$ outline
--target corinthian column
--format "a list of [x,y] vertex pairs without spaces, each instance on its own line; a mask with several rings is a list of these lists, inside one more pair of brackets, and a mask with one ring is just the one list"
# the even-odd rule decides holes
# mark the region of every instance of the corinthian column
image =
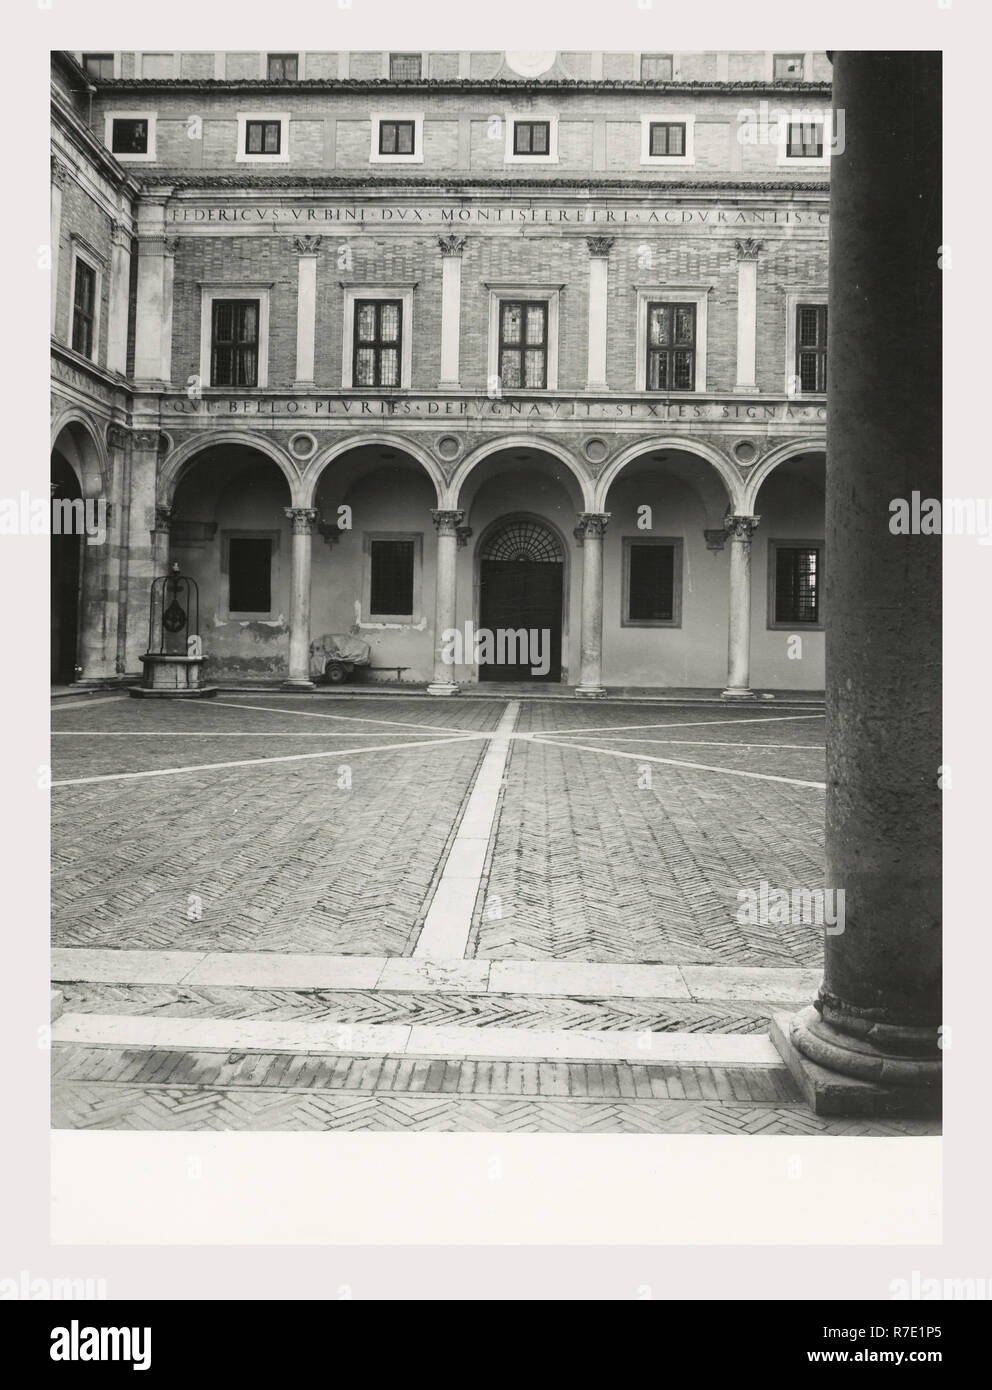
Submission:
[[437,534],[436,587],[434,627],[434,666],[432,683],[428,687],[428,693],[434,695],[454,695],[459,691],[451,664],[443,660],[444,632],[454,629],[456,621],[456,580],[459,533],[464,515],[462,510],[432,510],[432,518]]
[[729,515],[724,524],[731,539],[729,598],[728,683],[723,693],[724,699],[745,700],[755,699],[749,685],[750,630],[751,622],[751,540],[760,520],[758,516],[739,516]]
[[317,514],[316,509],[287,507],[283,510],[292,523],[291,579],[289,651],[289,676],[282,684],[284,688],[314,688],[310,676],[310,605],[312,530]]
[[580,680],[575,693],[587,696],[596,696],[606,694],[601,680],[603,605],[603,541],[610,514],[580,513],[575,533],[583,551],[580,647]]

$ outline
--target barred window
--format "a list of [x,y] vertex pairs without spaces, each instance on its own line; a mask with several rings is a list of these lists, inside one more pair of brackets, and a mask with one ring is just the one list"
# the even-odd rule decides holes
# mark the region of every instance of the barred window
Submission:
[[696,351],[696,305],[688,304],[654,302],[647,305],[647,389],[657,391],[691,391],[695,389]]
[[414,602],[414,580],[415,542],[409,539],[375,539],[370,541],[370,617],[397,616],[412,617]]
[[419,80],[422,75],[422,55],[418,53],[389,53],[389,75],[392,80]]
[[515,121],[513,131],[513,155],[536,156],[547,156],[550,151],[550,121]]
[[827,388],[827,308],[826,304],[812,305],[799,304],[797,308],[796,339],[796,373],[801,391],[816,392],[825,392]]
[[231,536],[228,542],[229,613],[269,613],[272,607],[271,590],[271,577],[273,542],[268,538]]
[[81,259],[77,258],[75,266],[72,327],[72,349],[86,357],[93,356],[96,286],[96,271]]
[[267,58],[267,75],[269,81],[294,82],[298,80],[298,54],[269,54]]
[[375,299],[355,301],[353,377],[355,387],[399,387],[401,378],[402,300]]
[[820,625],[820,595],[822,576],[822,551],[820,546],[776,543],[772,544],[774,558],[774,591],[773,620],[776,625]]
[[258,384],[259,300],[233,300],[215,299],[213,303],[211,370],[211,385],[225,387],[252,387]]
[[399,155],[413,155],[415,151],[415,122],[411,120],[381,120],[379,124],[379,136],[378,149],[380,154]]
[[523,389],[545,389],[547,385],[547,362],[548,304],[544,301],[507,301],[499,302],[499,376],[504,390]]
[[773,54],[773,80],[797,79],[802,80],[804,76],[804,58],[802,54]]
[[822,121],[809,121],[811,122],[789,123],[788,128],[786,154],[788,158],[822,158],[824,129]]
[[673,77],[673,55],[669,54],[650,53],[641,55],[641,79],[655,81],[671,81]]
[[281,151],[281,121],[249,120],[245,122],[245,154],[279,155]]
[[674,539],[635,538],[627,537],[624,541],[624,604],[622,618],[624,625],[658,625],[677,626],[681,623],[680,599],[681,541]]
[[649,151],[651,156],[684,156],[686,152],[686,123],[668,122],[651,122],[649,130]]

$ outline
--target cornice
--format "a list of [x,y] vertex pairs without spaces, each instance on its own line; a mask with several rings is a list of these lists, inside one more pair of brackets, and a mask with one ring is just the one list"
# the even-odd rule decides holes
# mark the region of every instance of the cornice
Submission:
[[664,94],[736,93],[745,92],[775,96],[810,95],[830,97],[830,82],[716,81],[655,81],[636,79],[512,79],[500,77],[491,79],[471,78],[428,78],[405,80],[382,78],[348,78],[304,79],[293,82],[279,82],[266,79],[142,78],[89,79],[98,91],[117,92],[132,90],[204,90],[300,92],[325,91],[334,92],[393,91],[409,93],[421,91],[536,93],[552,91],[653,93]]
[[499,190],[508,195],[535,196],[546,190],[571,190],[578,196],[591,192],[646,194],[705,193],[827,195],[829,191],[828,177],[806,183],[784,178],[771,181],[637,178],[603,178],[567,177],[538,179],[461,177],[399,176],[312,174],[191,173],[182,170],[160,169],[138,178],[142,190],[166,186],[175,191],[207,189],[211,190],[350,191],[365,198],[378,189],[416,189],[426,194],[468,196],[479,190]]

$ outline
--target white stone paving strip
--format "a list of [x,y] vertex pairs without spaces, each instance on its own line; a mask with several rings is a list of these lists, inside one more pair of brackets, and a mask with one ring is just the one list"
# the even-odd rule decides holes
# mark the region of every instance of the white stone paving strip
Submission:
[[274,1021],[66,1013],[52,1024],[51,1041],[55,1044],[184,1050],[287,1052],[325,1054],[390,1054],[410,1057],[552,1059],[756,1067],[781,1066],[781,1059],[768,1037],[762,1035],[560,1030],[379,1024],[355,1025],[314,1020]]
[[402,744],[376,745],[356,748],[349,747],[306,754],[281,755],[265,758],[249,759],[130,772],[106,774],[52,781],[51,788],[143,779],[151,777],[173,776],[205,771],[280,764],[387,751],[397,753],[405,752],[410,749],[454,744],[473,740],[473,735],[462,733],[457,738],[445,737]]
[[540,961],[391,958],[304,953],[155,951],[70,947],[52,949],[52,981],[58,983],[174,984],[254,989],[426,991],[545,996],[652,998],[661,1000],[803,1002],[815,997],[822,971],[795,967],[678,966]]
[[782,783],[797,786],[825,790],[826,782],[806,780],[729,768],[713,766],[641,753],[627,752],[613,748],[605,748],[575,743],[563,743],[553,739],[534,736],[533,743],[558,748],[569,748],[616,757],[720,774],[733,777]]
[[484,867],[510,747],[510,738],[519,713],[520,702],[512,699],[506,706],[489,743],[414,950],[414,958],[440,960],[465,957],[468,945],[473,912]]
[[[345,731],[335,728],[319,732],[294,730],[244,731],[230,730],[196,731],[184,729],[158,730],[97,731],[85,730],[51,730],[52,737],[117,738],[136,738],[167,737],[172,739],[196,737],[212,739],[229,738],[260,738],[327,739],[348,737],[363,738],[368,736],[368,730]],[[379,736],[400,739],[409,736],[403,733],[393,733],[379,730]],[[463,731],[470,734],[474,731]]]
[[713,726],[729,726],[741,724],[759,724],[800,720],[825,719],[825,714],[815,713],[806,715],[751,717],[735,719],[701,720],[678,722],[654,722],[637,725],[627,724],[616,724],[608,726],[535,731],[535,735],[544,737],[569,735],[584,736],[590,733],[609,733],[613,731],[627,732],[631,730],[648,729],[668,730],[678,728],[691,728]]
[[428,730],[441,733],[469,733],[473,731],[454,727],[370,717],[336,714],[282,707],[251,705],[239,702],[216,700],[210,702],[208,708],[230,708],[242,710],[249,709],[263,712],[293,715],[301,717],[349,722],[368,723],[378,725],[388,725],[417,730]]

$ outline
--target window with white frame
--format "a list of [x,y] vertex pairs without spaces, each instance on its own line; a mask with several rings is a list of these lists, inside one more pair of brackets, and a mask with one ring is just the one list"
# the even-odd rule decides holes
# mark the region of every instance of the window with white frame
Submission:
[[422,608],[422,561],[423,533],[395,532],[369,532],[364,534],[363,610],[372,624],[410,624],[419,621]]
[[803,627],[816,630],[822,629],[823,541],[768,539],[768,612],[767,625],[770,629]]
[[679,538],[626,536],[622,538],[623,555],[622,586],[623,603],[621,626],[662,627],[681,627],[681,606],[683,541]]
[[788,113],[788,117],[779,122],[777,145],[779,165],[797,167],[825,165],[829,163],[833,127],[831,110],[827,109],[798,109]]
[[371,132],[370,163],[423,163],[423,125],[424,113],[420,111],[401,111],[374,111],[370,114]]
[[558,351],[559,297],[562,286],[527,286],[507,284],[489,284],[490,302],[489,354],[487,374],[490,388],[500,392],[539,390],[556,390],[558,386]]
[[537,111],[517,114],[511,113],[506,118],[506,141],[504,163],[525,164],[558,163],[558,117],[556,113]]
[[418,52],[409,52],[403,53],[389,52],[389,79],[394,80],[420,80],[422,76],[423,55]]
[[204,386],[227,390],[265,388],[268,384],[269,299],[271,286],[215,284],[201,286],[200,378]]
[[229,616],[263,618],[271,617],[274,609],[273,598],[276,558],[279,546],[279,532],[239,531],[223,531],[221,539],[222,569],[227,598],[226,609]]
[[96,259],[88,256],[74,242],[72,268],[72,311],[70,343],[74,351],[91,360],[96,360],[98,344],[101,272]]
[[416,285],[348,286],[344,291],[344,315],[342,357],[342,389],[370,389],[393,390],[410,388],[412,374],[413,293]]
[[299,77],[299,55],[295,53],[268,53],[267,58],[266,73],[268,81],[283,82],[296,82]]
[[657,112],[641,115],[641,164],[681,165],[694,163],[694,116],[688,113]]
[[241,112],[237,114],[238,128],[236,162],[276,163],[289,161],[289,113],[259,111],[255,112]]
[[82,65],[89,76],[97,80],[112,80],[115,76],[115,54],[111,53],[82,53]]
[[150,162],[156,159],[156,112],[145,110],[129,110],[125,111],[113,111],[105,113],[105,144],[120,162]]
[[655,392],[700,392],[706,390],[707,318],[709,286],[696,285],[674,286],[637,286],[635,390]]
[[640,59],[640,76],[642,81],[672,81],[674,74],[674,55],[662,53],[642,53]]
[[786,298],[785,345],[785,389],[787,395],[821,394],[826,391],[828,362],[827,327],[827,297],[825,291],[807,291],[789,293]]

